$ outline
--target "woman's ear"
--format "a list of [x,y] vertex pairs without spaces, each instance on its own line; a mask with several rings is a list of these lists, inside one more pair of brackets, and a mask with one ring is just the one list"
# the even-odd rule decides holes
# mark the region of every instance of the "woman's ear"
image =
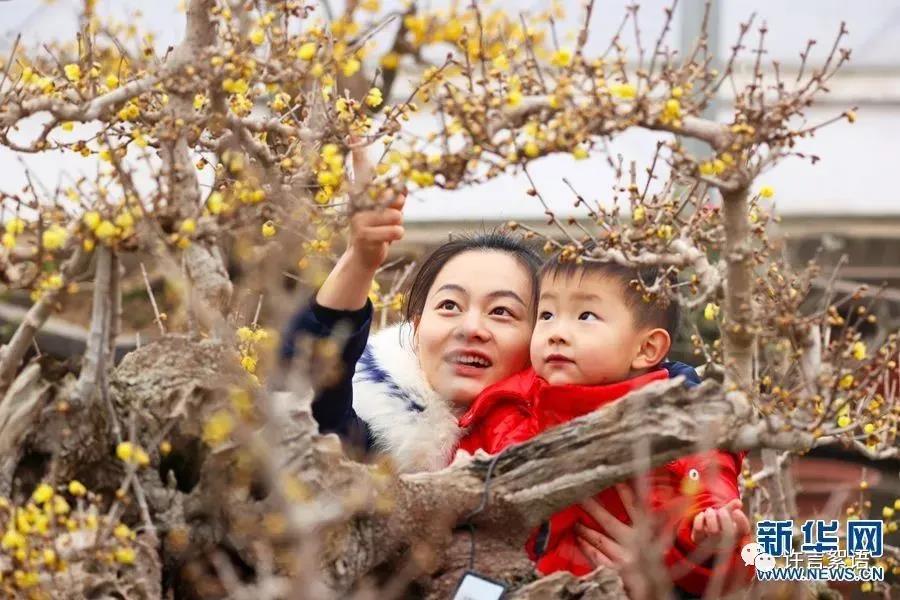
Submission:
[[635,371],[644,370],[658,365],[667,355],[671,346],[671,339],[668,332],[661,328],[655,328],[644,334],[638,353],[632,361],[631,369]]

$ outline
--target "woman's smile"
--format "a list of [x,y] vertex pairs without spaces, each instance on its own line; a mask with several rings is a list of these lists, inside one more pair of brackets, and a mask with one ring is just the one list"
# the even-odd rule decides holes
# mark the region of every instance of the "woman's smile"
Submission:
[[472,349],[463,349],[449,353],[447,361],[453,366],[455,375],[466,377],[478,377],[485,373],[487,369],[493,366],[493,362],[487,354],[481,351]]

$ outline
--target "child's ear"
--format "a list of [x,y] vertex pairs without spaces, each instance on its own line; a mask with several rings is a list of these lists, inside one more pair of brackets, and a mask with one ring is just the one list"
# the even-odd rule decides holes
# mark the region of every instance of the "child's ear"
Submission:
[[638,353],[632,362],[631,369],[635,371],[647,369],[656,366],[665,358],[669,351],[671,344],[671,339],[667,331],[660,328],[655,328],[644,334]]

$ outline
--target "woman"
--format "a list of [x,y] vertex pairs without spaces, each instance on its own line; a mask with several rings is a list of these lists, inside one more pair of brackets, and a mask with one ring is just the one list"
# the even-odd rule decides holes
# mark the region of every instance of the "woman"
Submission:
[[408,294],[404,320],[369,337],[373,308],[367,297],[376,271],[386,258],[390,243],[403,238],[402,213],[405,197],[400,195],[385,208],[357,212],[351,219],[349,246],[312,300],[293,317],[285,333],[281,354],[283,362],[292,359],[298,333],[321,338],[330,337],[341,323],[350,329],[341,357],[343,372],[336,382],[316,390],[312,411],[322,433],[334,432],[352,446],[389,455],[400,472],[438,470],[449,463],[460,436],[457,418],[484,388],[528,366],[529,343],[534,321],[540,256],[516,239],[497,233],[453,240],[439,247],[421,263]]

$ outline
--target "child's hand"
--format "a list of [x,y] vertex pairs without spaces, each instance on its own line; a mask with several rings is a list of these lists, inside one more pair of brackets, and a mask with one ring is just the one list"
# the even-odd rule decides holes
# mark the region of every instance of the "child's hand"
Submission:
[[733,543],[739,540],[750,532],[750,523],[742,508],[742,502],[738,499],[734,499],[718,509],[708,508],[695,516],[693,523],[691,535],[693,541],[698,544],[705,541],[711,541],[715,543],[721,543],[727,540]]

